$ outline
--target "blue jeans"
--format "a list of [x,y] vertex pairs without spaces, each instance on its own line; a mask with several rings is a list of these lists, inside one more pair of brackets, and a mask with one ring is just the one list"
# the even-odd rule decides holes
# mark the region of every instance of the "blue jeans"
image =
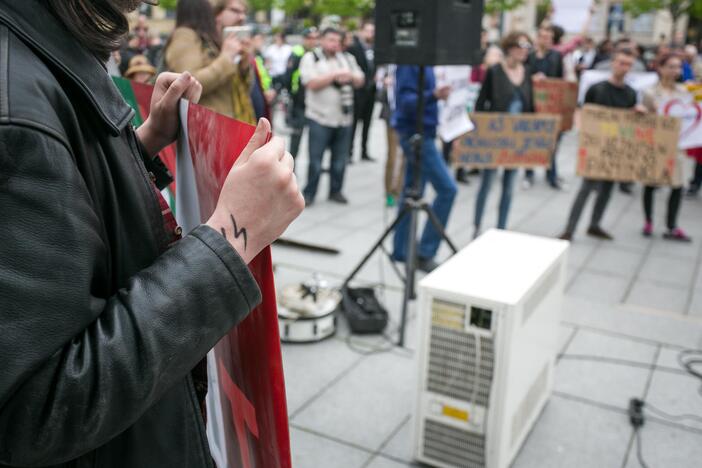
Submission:
[[351,127],[328,127],[321,125],[313,120],[308,120],[309,132],[309,164],[307,185],[304,190],[304,196],[312,201],[316,195],[321,171],[322,159],[326,148],[331,148],[331,164],[330,168],[331,184],[330,194],[340,193],[342,189],[347,159],[350,147]]
[[[555,186],[558,184],[557,156],[557,155],[561,140],[564,132],[558,134],[555,148],[551,160],[551,165],[547,168],[546,173],[546,178],[550,185]],[[534,169],[527,169],[525,172],[526,177],[533,182],[534,176]]]
[[[498,229],[505,229],[507,224],[507,220],[511,203],[516,172],[516,169],[505,169],[503,175],[502,192],[499,207]],[[483,169],[481,172],[481,182],[476,201],[474,224],[477,230],[480,228],[486,202],[496,173],[496,169]]]
[[[437,149],[433,138],[425,138],[423,142],[421,176],[421,190],[422,196],[427,182],[431,183],[437,195],[432,205],[432,209],[444,227],[447,225],[448,220],[457,191],[457,187],[441,154]],[[423,259],[434,259],[441,241],[441,236],[428,219],[418,247],[418,256]],[[407,214],[400,222],[395,229],[393,259],[406,261],[409,236],[409,228],[410,218]],[[410,141],[411,135],[400,134],[400,143],[407,161],[404,187],[400,202],[398,206],[402,210],[407,191],[411,188],[414,174],[414,167],[413,150]]]

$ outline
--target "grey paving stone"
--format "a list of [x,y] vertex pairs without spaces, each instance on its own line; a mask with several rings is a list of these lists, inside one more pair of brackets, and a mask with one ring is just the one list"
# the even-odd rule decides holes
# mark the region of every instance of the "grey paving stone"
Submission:
[[586,330],[579,330],[565,352],[568,355],[594,356],[601,357],[614,358],[649,365],[653,364],[656,350],[656,346],[624,338]]
[[643,258],[643,253],[639,252],[634,252],[611,246],[601,246],[590,258],[587,264],[587,269],[601,271],[628,278],[632,277],[641,263]]
[[623,461],[629,434],[629,423],[625,415],[553,396],[547,404],[514,462],[512,468],[564,468],[620,467]]
[[568,262],[569,266],[580,267],[584,265],[592,256],[598,247],[594,244],[589,243],[573,242],[570,246],[568,253]]
[[401,463],[382,456],[376,456],[366,468],[404,468],[409,467],[414,465],[411,464]]
[[689,308],[686,313],[692,317],[702,319],[702,287],[696,288],[691,301]]
[[[698,235],[692,238],[692,243],[687,243],[665,240],[661,237],[664,231],[662,229],[657,232],[657,236],[653,243],[651,254],[657,256],[675,257],[688,260],[695,257],[698,253],[702,245],[702,238]],[[694,232],[687,227],[686,232],[691,236]],[[686,224],[681,224],[684,229]]]
[[577,277],[580,273],[580,268],[578,267],[568,265],[566,275],[566,280],[565,284],[568,285],[575,281]]
[[414,419],[410,418],[392,438],[381,451],[381,453],[409,463],[414,459],[413,442],[413,427]]
[[292,427],[291,430],[291,442],[292,460],[294,468],[361,468],[370,455],[369,453],[347,445]]
[[[646,401],[655,408],[671,415],[679,415],[686,414],[702,416],[702,397],[700,393],[701,384],[699,380],[687,375],[673,373],[657,370],[653,376]],[[702,421],[685,420],[678,423],[702,430]],[[651,416],[661,417],[650,412]]]
[[345,440],[374,451],[388,438],[405,417],[413,411],[413,392],[415,388],[415,365],[414,360],[387,353],[367,357],[347,375],[330,388],[312,404],[292,419],[294,424],[322,433]]
[[566,292],[568,295],[590,300],[599,303],[615,304],[620,302],[624,295],[629,282],[627,279],[590,271],[586,269],[577,277],[577,281],[570,285],[570,287]]
[[596,303],[571,296],[566,296],[561,318],[564,323],[621,334],[654,342],[676,346],[694,348],[702,348],[702,323],[696,319],[692,319],[674,314],[646,313],[640,309],[624,305],[619,306],[610,304]]
[[[678,429],[651,421],[646,423],[641,433],[641,453],[645,463],[650,467],[699,468],[702,454],[701,434]],[[637,458],[634,447],[629,455],[626,468],[637,468],[641,466]]]
[[329,339],[318,343],[310,344],[284,344],[282,349],[289,414],[293,414],[303,405],[360,359],[360,356],[352,352],[341,340]]
[[651,239],[643,237],[641,233],[643,226],[643,216],[639,217],[635,216],[633,221],[631,216],[624,216],[612,227],[603,226],[615,239],[610,242],[605,242],[610,246],[616,248],[625,248],[632,251],[637,251],[642,253],[648,250],[652,243]]
[[683,371],[683,368],[680,364],[678,358],[682,349],[680,348],[666,347],[662,347],[659,353],[657,362],[657,366],[662,367],[668,369],[672,369],[680,371]]
[[642,397],[650,370],[613,363],[570,359],[562,358],[556,367],[555,384],[555,390],[573,396],[585,398],[592,401],[624,409],[628,406],[629,399],[633,397]]
[[686,288],[689,287],[693,280],[693,276],[695,269],[695,258],[684,260],[678,257],[664,256],[656,256],[652,255],[648,257],[639,274],[640,278],[662,283],[675,285]]
[[687,290],[663,285],[644,280],[638,280],[634,285],[630,293],[626,299],[626,303],[648,309],[671,312],[684,315],[687,302]]

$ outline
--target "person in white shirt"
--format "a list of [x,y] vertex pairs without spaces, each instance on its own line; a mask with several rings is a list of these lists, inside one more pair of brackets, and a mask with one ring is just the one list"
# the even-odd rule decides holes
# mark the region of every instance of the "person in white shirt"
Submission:
[[331,164],[330,171],[331,179],[329,200],[343,205],[349,202],[341,193],[348,154],[350,149],[351,130],[354,114],[354,90],[364,85],[365,77],[353,56],[342,51],[343,33],[333,28],[327,28],[322,32],[321,47],[308,52],[303,56],[300,66],[301,83],[306,87],[306,114],[309,130],[309,162],[307,186],[304,191],[306,205],[310,206],[314,202],[318,185],[323,154],[328,147],[331,151]]
[[285,33],[279,32],[274,35],[274,43],[268,46],[263,54],[276,91],[279,92],[284,85],[284,78],[286,74],[288,61],[292,52],[292,47],[286,43]]

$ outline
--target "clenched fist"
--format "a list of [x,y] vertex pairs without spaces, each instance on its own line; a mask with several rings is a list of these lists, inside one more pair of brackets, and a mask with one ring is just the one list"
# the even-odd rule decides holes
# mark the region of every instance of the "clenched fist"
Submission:
[[299,215],[303,211],[305,204],[294,173],[294,162],[292,156],[285,151],[285,145],[282,139],[275,137],[268,143],[265,142],[272,127],[267,119],[261,119],[252,138],[228,174],[214,213],[206,224],[224,236],[247,264],[264,248],[276,240]]

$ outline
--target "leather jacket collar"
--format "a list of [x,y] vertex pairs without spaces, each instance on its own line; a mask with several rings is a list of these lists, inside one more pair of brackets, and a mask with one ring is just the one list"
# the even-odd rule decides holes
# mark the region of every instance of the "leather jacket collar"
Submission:
[[94,108],[112,134],[117,137],[131,120],[135,112],[125,102],[100,61],[81,45],[40,0],[0,0],[0,23],[5,25],[24,42],[75,85]]

